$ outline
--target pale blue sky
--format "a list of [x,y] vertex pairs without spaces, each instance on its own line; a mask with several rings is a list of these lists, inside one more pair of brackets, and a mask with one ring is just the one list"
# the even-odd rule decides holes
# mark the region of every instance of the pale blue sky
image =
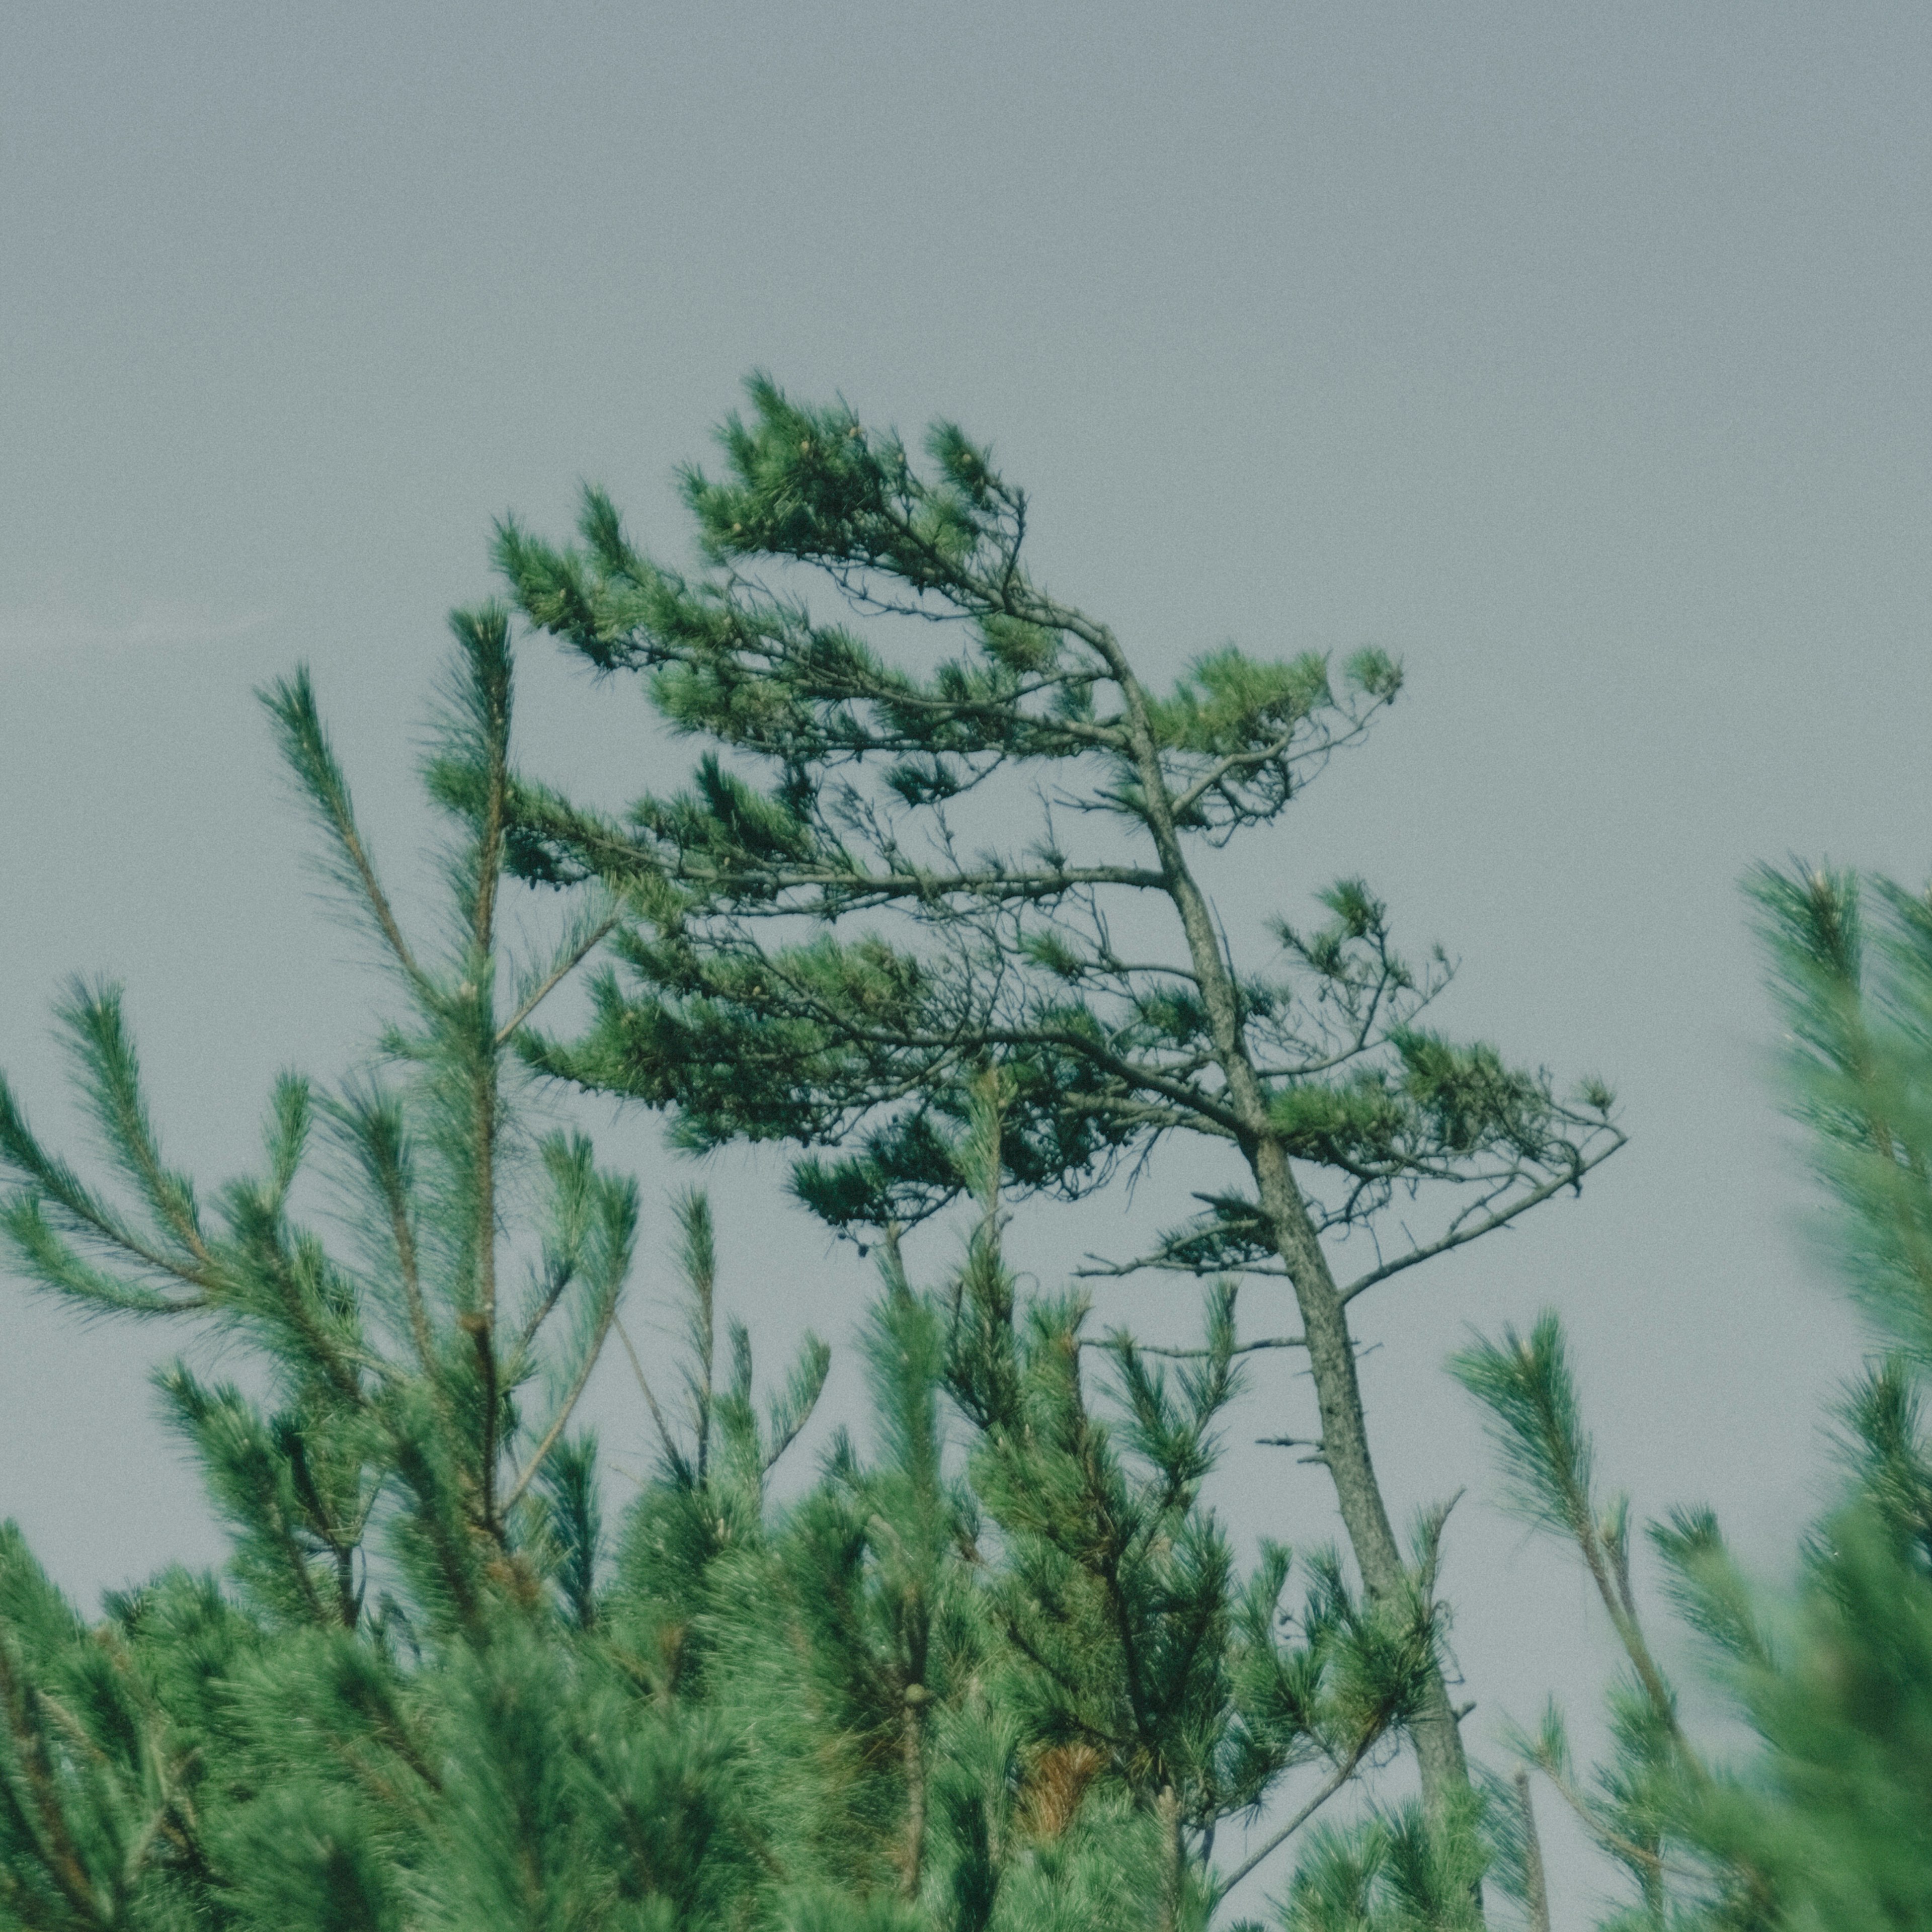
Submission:
[[[1762,1058],[1772,1034],[1735,884],[1748,862],[1798,849],[1923,877],[1932,866],[1927,616],[1930,14],[1915,5],[218,5],[16,6],[0,68],[0,1060],[49,1123],[64,1120],[45,1010],[70,970],[122,975],[178,1156],[214,1179],[245,1160],[267,1078],[286,1060],[336,1070],[366,1032],[365,982],[310,897],[249,688],[308,658],[380,843],[404,874],[422,838],[408,765],[446,607],[487,592],[489,520],[505,508],[560,529],[580,477],[606,480],[658,548],[683,544],[666,482],[758,364],[808,394],[842,389],[873,419],[957,416],[1032,490],[1041,567],[1158,668],[1230,636],[1262,650],[1384,644],[1407,659],[1410,690],[1371,749],[1335,770],[1227,890],[1294,911],[1336,869],[1366,872],[1418,944],[1439,936],[1466,963],[1449,1019],[1565,1071],[1601,1070],[1622,1091],[1634,1144],[1576,1205],[1382,1292],[1364,1374],[1382,1472],[1401,1508],[1468,1483],[1447,1573],[1478,1742],[1555,1688],[1585,1708],[1609,1654],[1578,1579],[1490,1509],[1478,1432],[1439,1364],[1465,1329],[1558,1304],[1571,1325],[1607,1472],[1647,1510],[1708,1498],[1755,1560],[1774,1566],[1825,1480],[1818,1403],[1858,1347],[1797,1242],[1803,1184],[1767,1105]],[[160,1334],[77,1327],[0,1283],[0,1504],[78,1594],[218,1546],[146,1391]],[[812,1318],[840,1343],[868,1285],[754,1173],[725,1232],[738,1306],[777,1338]],[[632,692],[599,692],[538,649],[529,654],[526,760],[610,796],[664,769]],[[1230,1463],[1228,1506],[1245,1533],[1330,1534],[1318,1473],[1244,1450]],[[682,1174],[634,1120],[605,1135],[656,1198]],[[1023,1222],[1016,1238],[1049,1279],[1094,1228]],[[1250,1435],[1303,1399],[1286,1366],[1258,1376]],[[614,1376],[599,1398],[613,1445],[643,1431]],[[1134,1211],[1168,1220],[1182,1186],[1154,1174]],[[1184,1316],[1152,1291],[1107,1304],[1179,1327]],[[1572,1912],[1595,1881],[1570,1857],[1563,1880]]]

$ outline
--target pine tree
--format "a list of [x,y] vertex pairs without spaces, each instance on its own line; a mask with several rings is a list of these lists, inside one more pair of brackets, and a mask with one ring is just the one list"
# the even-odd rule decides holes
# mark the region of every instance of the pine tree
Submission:
[[[1587,1784],[1576,1774],[1561,1712],[1552,1703],[1537,1733],[1516,1735],[1520,1762],[1538,1772],[1576,1816],[1600,1851],[1629,1874],[1640,1900],[1636,1923],[1657,1928],[1673,1923],[1671,1875],[1690,1870],[1701,1885],[1710,1878],[1695,1839],[1682,1826],[1709,1775],[1681,1720],[1678,1694],[1658,1664],[1646,1634],[1633,1579],[1629,1498],[1601,1496],[1594,1482],[1594,1447],[1586,1428],[1558,1318],[1546,1312],[1527,1337],[1507,1327],[1498,1342],[1479,1337],[1451,1361],[1451,1370],[1486,1408],[1513,1507],[1540,1529],[1569,1544],[1582,1564],[1624,1654],[1628,1670],[1609,1692],[1612,1757]],[[1547,1924],[1547,1898],[1540,1903],[1541,1858],[1528,1778],[1520,1774],[1512,1787],[1492,1782],[1490,1813],[1497,1822],[1497,1880],[1526,1908],[1532,1923]],[[1726,1560],[1713,1522],[1684,1516],[1671,1526],[1653,1526],[1652,1540],[1688,1592],[1695,1576],[1710,1581]]]
[[1932,1454],[1922,1414],[1932,1350],[1932,898],[1882,878],[1871,883],[1880,918],[1870,933],[1854,875],[1795,864],[1786,871],[1760,867],[1750,881],[1786,1026],[1787,1106],[1808,1131],[1810,1151],[1831,1204],[1823,1246],[1881,1346],[1839,1405],[1850,1496],[1808,1541],[1801,1596],[1790,1628],[1764,1640],[1727,1571],[1707,1562],[1692,1575],[1689,1605],[1701,1627],[1734,1660],[1735,1691],[1766,1748],[1740,1787],[1709,1805],[1697,1820],[1712,1853],[1757,1871],[1782,1924],[1808,1932],[1932,1926],[1932,1812],[1924,1768],[1932,1742]]
[[[581,1136],[533,1131],[512,1043],[518,1028],[599,936],[596,912],[520,977],[506,966],[498,904],[508,820],[512,673],[506,613],[489,607],[455,620],[456,651],[427,780],[452,831],[445,856],[448,916],[434,950],[413,939],[382,885],[304,674],[264,694],[287,764],[323,838],[326,867],[380,955],[399,1012],[376,1069],[328,1092],[286,1075],[272,1094],[257,1171],[206,1193],[166,1160],[118,990],[76,985],[61,1012],[104,1155],[100,1180],[47,1148],[0,1082],[0,1159],[9,1187],[0,1227],[26,1276],[86,1310],[198,1324],[242,1372],[214,1384],[178,1362],[159,1378],[166,1411],[198,1461],[232,1540],[225,1578],[168,1571],[83,1623],[10,1529],[0,1536],[0,1923],[42,1929],[539,1928],[725,1924],[761,1883],[749,1833],[724,1828],[739,1798],[724,1747],[700,1730],[668,1728],[595,1644],[598,1515],[593,1445],[568,1432],[624,1293],[639,1212],[635,1184],[600,1171]],[[316,1206],[338,1208],[347,1238],[334,1240]]]
[[[837,1228],[868,1234],[909,1226],[962,1192],[970,1076],[994,1068],[1012,1084],[1000,1157],[1012,1192],[1077,1197],[1175,1134],[1203,1137],[1225,1150],[1229,1180],[1151,1253],[1113,1264],[1283,1277],[1294,1293],[1321,1415],[1317,1444],[1368,1594],[1394,1610],[1414,1587],[1372,1465],[1350,1330],[1351,1304],[1378,1285],[1570,1190],[1622,1142],[1606,1090],[1588,1082],[1571,1100],[1484,1046],[1455,1044],[1424,1024],[1450,972],[1440,952],[1416,969],[1394,950],[1385,908],[1359,879],[1328,888],[1318,930],[1276,922],[1271,960],[1238,966],[1203,883],[1214,851],[1272,826],[1330,758],[1360,740],[1402,685],[1386,654],[1266,662],[1228,648],[1199,658],[1165,697],[1146,686],[1112,628],[1040,586],[1024,561],[1028,501],[956,428],[934,429],[922,470],[898,439],[845,409],[800,406],[762,376],[722,434],[727,474],[684,473],[705,568],[694,580],[660,566],[632,544],[604,496],[586,498],[579,549],[559,550],[506,524],[499,556],[523,610],[602,671],[640,672],[668,724],[708,743],[688,790],[646,797],[615,819],[533,785],[517,790],[512,860],[524,877],[559,884],[595,879],[626,896],[616,944],[628,977],[604,976],[588,1032],[531,1047],[544,1070],[671,1111],[678,1138],[698,1149],[742,1136],[796,1144],[796,1191]],[[1434,1674],[1411,1725],[1432,1813],[1469,1789],[1462,1744],[1444,1686]],[[1324,1242],[1388,1220],[1372,1268],[1340,1280]],[[830,581],[851,621],[818,622],[797,590],[801,570]],[[1031,844],[1004,843],[1015,794],[1041,802]],[[1408,1238],[1420,1198],[1444,1203],[1432,1232]]]
[[[1749,881],[1786,1032],[1786,1096],[1831,1204],[1820,1247],[1871,1323],[1882,1348],[1850,1384],[1838,1407],[1847,1493],[1805,1540],[1796,1599],[1781,1605],[1744,1581],[1708,1509],[1679,1507],[1649,1528],[1665,1592],[1704,1642],[1717,1681],[1757,1740],[1756,1750],[1726,1763],[1694,1744],[1644,1635],[1632,1582],[1627,1498],[1601,1499],[1556,1317],[1546,1314],[1529,1336],[1475,1341],[1451,1366],[1487,1411],[1516,1507],[1573,1545],[1629,1660],[1628,1676],[1610,1693],[1612,1754],[1586,1786],[1574,1770],[1561,1717],[1553,1708],[1519,1749],[1634,1879],[1640,1903],[1613,1928],[1696,1928],[1717,1932],[1854,1932],[1932,1925],[1932,1814],[1924,1770],[1932,1743],[1932,1453],[1922,1414],[1932,1330],[1932,899],[1876,881],[1882,920],[1874,940],[1866,931],[1860,882],[1851,873],[1760,867]],[[1496,1864],[1540,1924],[1540,1865],[1526,1780],[1515,1807],[1492,1803]]]
[[[1078,1299],[1021,1297],[1003,1256],[1000,1150],[1012,1087],[984,1073],[963,1100],[962,1159],[981,1210],[959,1268],[934,1292],[915,1288],[892,1238],[864,1336],[871,1428],[836,1436],[814,1480],[783,1502],[772,1484],[819,1401],[830,1351],[810,1338],[776,1394],[759,1399],[750,1335],[722,1310],[710,1202],[692,1192],[674,1204],[687,1322],[680,1394],[634,1350],[620,1310],[640,1210],[635,1184],[600,1171],[580,1134],[548,1132],[514,1050],[517,1030],[610,927],[596,906],[513,981],[497,902],[511,824],[512,664],[501,612],[464,616],[428,784],[452,826],[442,947],[422,946],[383,886],[304,675],[265,694],[288,764],[398,1010],[374,1064],[328,1091],[290,1074],[274,1089],[260,1172],[207,1194],[165,1160],[119,993],[78,986],[62,1013],[105,1158],[101,1180],[47,1148],[0,1082],[4,1234],[28,1279],[87,1310],[199,1324],[236,1370],[218,1384],[176,1361],[158,1387],[230,1535],[222,1574],[170,1570],[80,1616],[9,1527],[0,1530],[0,1928],[229,1932],[1027,1932],[1203,1926],[1228,1886],[1375,1766],[1428,1692],[1436,1652],[1430,1540],[1400,1599],[1358,1599],[1331,1552],[1304,1558],[1305,1608],[1285,1611],[1292,1560],[1273,1547],[1244,1578],[1206,1501],[1217,1420],[1238,1379],[1232,1286],[1211,1292],[1205,1342],[1171,1372],[1124,1337],[1090,1338]],[[588,1378],[613,1336],[632,1360],[658,1463],[608,1538],[596,1438],[572,1425]],[[1239,1869],[1216,1870],[1216,1829],[1286,1793],[1292,1815]]]
[[[783,1508],[760,1494],[769,1444],[740,1408],[749,1480],[726,1502],[727,1478],[695,1478],[711,1286],[704,1262],[689,1272],[692,1420],[682,1434],[666,1420],[659,1477],[640,1498],[599,1622],[635,1675],[736,1738],[763,1845],[797,1901],[898,1898],[910,1924],[961,1932],[1024,1932],[1053,1924],[1191,1927],[1333,1798],[1370,1773],[1424,1691],[1437,1636],[1426,1589],[1393,1610],[1355,1600],[1332,1553],[1306,1559],[1306,1608],[1293,1618],[1282,1607],[1292,1559],[1274,1548],[1243,1579],[1202,1492],[1214,1463],[1214,1421],[1234,1386],[1229,1290],[1213,1296],[1202,1369],[1182,1370],[1180,1402],[1123,1338],[1088,1340],[1078,1302],[1020,1296],[1004,1258],[998,1192],[1000,1083],[984,1076],[969,1100],[967,1149],[982,1210],[959,1269],[934,1293],[916,1291],[895,1242],[880,1256],[880,1292],[864,1331],[874,1452],[839,1431],[813,1489]],[[1214,1867],[1216,1828],[1232,1815],[1252,1816],[1286,1788],[1294,1809],[1260,1850],[1232,1871]]]

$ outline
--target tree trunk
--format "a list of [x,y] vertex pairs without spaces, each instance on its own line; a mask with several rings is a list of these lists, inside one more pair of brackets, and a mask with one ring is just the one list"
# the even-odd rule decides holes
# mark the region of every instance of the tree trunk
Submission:
[[[1322,1420],[1321,1456],[1332,1476],[1345,1527],[1366,1589],[1372,1598],[1399,1598],[1411,1586],[1371,1461],[1346,1312],[1283,1148],[1270,1127],[1267,1095],[1248,1052],[1238,986],[1208,906],[1180,844],[1145,694],[1110,632],[1091,638],[1117,680],[1130,715],[1134,760],[1146,804],[1146,821],[1183,933],[1257,1191],[1258,1202],[1299,1304]],[[1472,1787],[1459,1729],[1438,1666],[1431,1665],[1420,1709],[1412,1720],[1426,1813],[1433,1820]]]
[[[1283,1151],[1277,1143],[1264,1138],[1250,1156],[1260,1203],[1291,1280],[1302,1318],[1322,1426],[1318,1454],[1334,1483],[1340,1510],[1365,1588],[1372,1598],[1399,1598],[1411,1586],[1372,1463],[1352,1345],[1344,1306]],[[1412,1720],[1426,1810],[1432,1819],[1441,1816],[1448,1801],[1471,1787],[1459,1726],[1439,1668],[1432,1664],[1420,1709]]]
[[1527,1772],[1520,1768],[1516,1774],[1515,1784],[1522,1814],[1525,1841],[1525,1876],[1530,1932],[1552,1932],[1545,1874]]

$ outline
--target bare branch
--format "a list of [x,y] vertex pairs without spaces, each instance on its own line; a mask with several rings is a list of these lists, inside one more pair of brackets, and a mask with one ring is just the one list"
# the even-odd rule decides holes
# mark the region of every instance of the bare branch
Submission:
[[1508,1225],[1531,1208],[1566,1189],[1577,1186],[1582,1178],[1626,1144],[1628,1136],[1612,1126],[1610,1144],[1579,1162],[1574,1169],[1554,1176],[1505,1207],[1467,1225],[1461,1225],[1433,1242],[1423,1244],[1361,1276],[1342,1291],[1341,1299],[1345,1305],[1368,1289],[1396,1274]]
[[[1151,1346],[1118,1330],[1100,1339],[1081,1342],[1082,1348],[1131,1348],[1138,1354],[1180,1360],[1216,1358],[1219,1352],[1207,1348],[1179,1348]],[[1262,1338],[1237,1345],[1226,1352],[1235,1357],[1262,1352],[1306,1347],[1306,1336],[1298,1335]]]
[[616,928],[621,915],[614,911],[592,928],[524,1000],[496,1033],[494,1043],[499,1048],[508,1045],[551,992]]
[[1234,1871],[1216,1882],[1216,1899],[1225,1898],[1286,1842],[1354,1776],[1374,1741],[1365,1738],[1307,1802]]

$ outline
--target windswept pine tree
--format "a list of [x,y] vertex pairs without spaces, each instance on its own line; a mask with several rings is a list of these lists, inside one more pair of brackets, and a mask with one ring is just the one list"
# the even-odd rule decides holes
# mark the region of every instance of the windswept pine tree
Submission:
[[[622,898],[621,973],[601,979],[590,1029],[535,1049],[547,1071],[669,1111],[682,1144],[700,1150],[742,1137],[794,1143],[797,1194],[834,1226],[877,1239],[958,1196],[970,1077],[990,1067],[1011,1083],[1001,1161],[1013,1193],[1078,1197],[1178,1135],[1221,1150],[1227,1178],[1152,1252],[1111,1266],[1280,1277],[1292,1290],[1319,1408],[1318,1441],[1355,1562],[1371,1598],[1393,1608],[1415,1586],[1375,1472],[1350,1330],[1354,1304],[1397,1276],[1573,1190],[1622,1140],[1600,1084],[1561,1096],[1548,1078],[1426,1024],[1449,972],[1441,952],[1414,967],[1394,948],[1385,907],[1358,878],[1328,886],[1314,930],[1277,919],[1264,956],[1238,959],[1208,896],[1212,855],[1232,844],[1257,864],[1264,834],[1334,754],[1361,741],[1402,682],[1385,653],[1271,661],[1224,648],[1198,659],[1165,695],[1151,688],[1112,627],[1039,583],[1026,559],[1029,501],[958,428],[935,428],[922,468],[898,436],[843,407],[803,407],[761,377],[722,434],[725,473],[684,472],[704,565],[694,578],[660,565],[632,542],[604,496],[586,498],[579,548],[561,550],[506,524],[499,557],[524,612],[602,671],[640,674],[664,720],[704,746],[686,790],[650,794],[617,818],[533,785],[515,791],[512,862],[532,880],[599,882]],[[1433,1677],[1412,1725],[1432,1813],[1470,1788],[1447,1689]],[[1372,1266],[1338,1273],[1340,1238],[1372,1228]],[[814,577],[843,607],[824,619],[802,596]]]

